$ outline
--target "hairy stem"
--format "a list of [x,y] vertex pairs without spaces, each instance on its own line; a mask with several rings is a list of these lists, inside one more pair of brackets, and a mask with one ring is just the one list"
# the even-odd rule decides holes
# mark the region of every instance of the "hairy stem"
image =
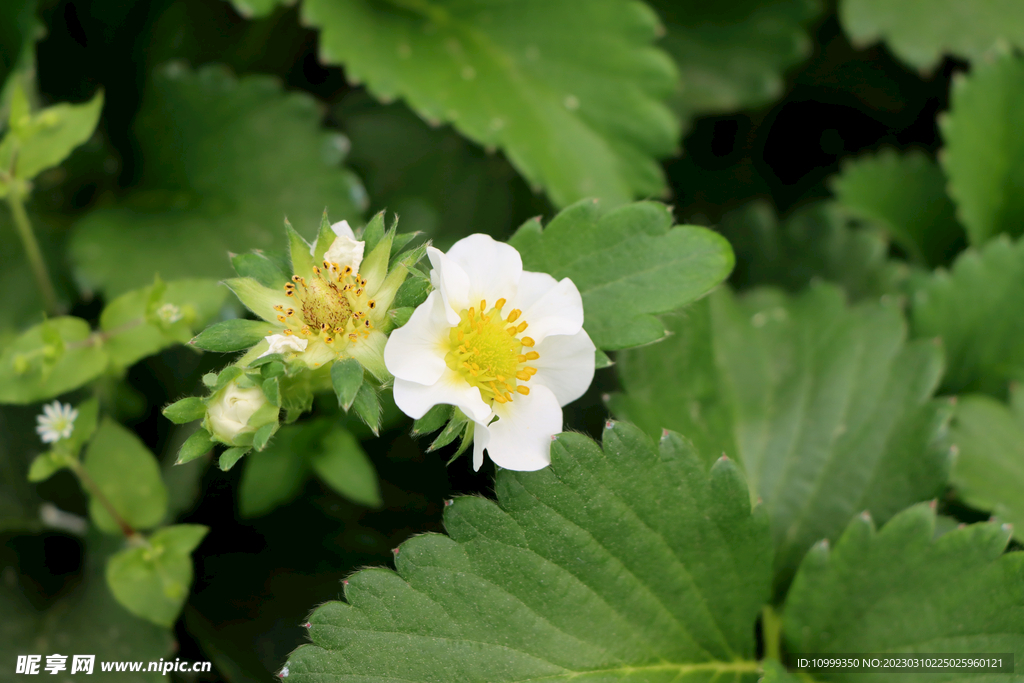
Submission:
[[17,191],[11,191],[7,196],[7,201],[14,219],[14,222],[23,245],[35,278],[42,294],[46,312],[50,315],[56,315],[58,311],[56,295],[48,270],[32,228],[21,197]]

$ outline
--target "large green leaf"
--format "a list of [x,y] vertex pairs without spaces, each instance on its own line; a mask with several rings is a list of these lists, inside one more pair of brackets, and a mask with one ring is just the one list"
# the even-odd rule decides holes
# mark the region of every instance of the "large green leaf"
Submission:
[[734,463],[723,458],[707,472],[689,444],[676,434],[665,434],[658,447],[633,426],[614,422],[605,430],[603,449],[582,435],[561,434],[552,445],[552,466],[534,473],[500,471],[496,483],[497,503],[478,497],[460,497],[445,509],[445,526],[451,537],[428,533],[405,542],[396,553],[397,572],[370,568],[348,578],[344,602],[324,604],[310,618],[313,645],[301,647],[288,661],[289,681],[363,681],[387,678],[409,681],[604,681],[630,679],[667,682],[708,680],[719,674],[746,681],[757,680],[753,624],[769,589],[770,544],[764,516],[751,510],[744,482]]
[[207,67],[193,72],[175,63],[157,71],[149,82],[133,130],[143,160],[139,186],[112,207],[94,210],[77,224],[71,243],[72,255],[86,281],[113,294],[151,283],[155,272],[165,279],[229,276],[232,270],[226,253],[278,246],[281,222],[286,214],[296,227],[312,237],[326,205],[335,220],[356,218],[365,201],[364,191],[352,174],[339,167],[345,145],[340,137],[319,129],[317,107],[309,96],[284,93],[279,85],[264,76],[233,77],[220,67]]
[[[1024,234],[1024,177],[1024,128],[1021,124],[1021,112],[1024,108],[1024,59],[1012,56],[1003,56],[990,62],[978,63],[969,76],[959,76],[954,79],[949,114],[939,120],[946,146],[940,159],[950,181],[950,192],[958,205],[959,215],[972,243],[979,245],[1000,232],[1016,236]],[[1018,9],[1024,21],[1024,4],[1017,4]]]
[[989,397],[977,395],[962,397],[957,406],[950,436],[958,450],[951,477],[951,482],[959,498],[971,506],[993,513],[1013,525],[1018,539],[1024,539],[1024,441],[1024,394],[1021,389],[1015,387],[1011,401],[1012,409]]
[[822,538],[835,539],[853,515],[865,509],[884,520],[910,504],[940,494],[948,472],[950,451],[943,438],[950,411],[949,402],[930,399],[942,372],[941,348],[926,339],[907,343],[905,325],[895,304],[867,304],[849,309],[836,287],[819,286],[794,299],[772,290],[757,290],[740,299],[723,289],[669,321],[674,335],[663,343],[618,355],[619,377],[627,393],[612,400],[613,410],[654,434],[667,427],[690,435],[708,457],[723,452],[741,461],[751,486],[751,495],[763,499],[775,540],[775,590],[780,597],[807,548]]
[[[155,661],[170,654],[173,647],[173,635],[169,630],[136,618],[118,604],[110,592],[103,577],[106,560],[123,539],[103,536],[97,533],[88,539],[84,571],[81,580],[70,593],[45,610],[40,610],[27,599],[33,588],[28,580],[19,584],[9,581],[0,582],[0,658],[12,679],[17,655],[34,654],[43,655],[40,678],[48,675],[42,668],[46,662],[45,655],[57,653],[68,655],[68,668],[58,680],[114,680],[126,683],[155,683],[168,680],[159,673],[141,672],[122,672],[115,675],[101,673],[101,662],[134,661]],[[69,675],[73,654],[94,654],[96,659],[92,676],[81,674]],[[10,572],[9,577],[17,577],[17,572]]]
[[343,429],[335,428],[322,438],[319,451],[311,458],[310,463],[313,469],[323,481],[340,494],[362,505],[370,507],[380,507],[383,503],[375,469],[359,443],[351,433]]
[[741,290],[758,285],[779,286],[793,292],[803,291],[813,281],[824,280],[841,285],[852,300],[872,298],[895,291],[906,277],[906,267],[888,258],[889,244],[872,226],[857,226],[842,208],[831,202],[817,202],[801,208],[780,223],[768,202],[754,201],[724,215],[717,229],[728,239],[736,254],[736,268],[729,281]]
[[[137,436],[109,418],[103,421],[87,449],[84,459],[84,466],[89,476],[123,520],[137,530],[155,526],[163,520],[167,506],[168,492],[161,478],[158,462]],[[93,496],[90,501],[90,513],[98,528],[111,533],[118,533],[122,530],[98,498]]]
[[811,42],[803,26],[818,13],[819,3],[814,0],[746,0],[718,3],[695,0],[654,0],[651,4],[663,20],[667,32],[660,45],[675,58],[680,72],[680,79],[673,100],[676,109],[685,117],[696,113],[727,112],[761,105],[780,97],[783,87],[782,72],[810,54]]
[[678,141],[679,123],[662,101],[671,92],[677,74],[669,57],[651,45],[659,28],[657,18],[646,5],[630,0],[594,0],[583,4],[570,0],[501,0],[472,4],[440,0],[406,1],[364,0],[308,0],[301,5],[304,22],[321,29],[320,52],[322,61],[343,64],[350,80],[363,81],[374,95],[385,101],[401,97],[425,120],[451,122],[462,134],[487,148],[500,148],[529,183],[545,189],[555,204],[562,206],[593,195],[615,203],[662,193],[665,179],[655,158],[672,154]]
[[400,102],[384,106],[374,101],[365,92],[359,91],[349,96],[333,111],[350,139],[352,148],[346,162],[363,178],[374,212],[385,209],[400,215],[402,231],[421,231],[427,234],[438,248],[447,249],[455,240],[475,232],[485,232],[498,239],[507,238],[525,216],[542,214],[551,210],[543,198],[534,194],[504,158],[479,148],[448,127],[431,127]]
[[559,279],[569,276],[581,292],[585,311],[585,327],[598,348],[609,350],[641,345],[662,339],[666,335],[663,323],[653,315],[676,309],[703,296],[725,279],[734,264],[732,250],[722,237],[707,229],[695,226],[674,226],[670,208],[654,202],[642,202],[606,211],[595,200],[585,200],[561,212],[542,230],[539,220],[532,220],[524,224],[508,242],[522,253],[524,269],[549,273]]
[[[994,523],[978,524],[949,531],[935,539],[935,513],[925,503],[898,514],[877,533],[869,515],[855,517],[831,552],[826,544],[819,544],[807,555],[793,583],[784,613],[784,637],[790,652],[813,654],[846,653],[1013,653],[1019,663],[1024,653],[1024,552],[1003,553],[1011,534],[1008,528]],[[1019,681],[1019,676],[969,674],[951,671],[942,676],[931,674],[929,680],[958,681]],[[829,680],[864,681],[866,675],[835,670],[821,676]],[[922,674],[889,672],[881,675],[885,681],[922,681]]]
[[1010,242],[1006,237],[1000,237],[978,249],[965,251],[954,263],[950,272],[940,270],[915,282],[915,291],[912,301],[912,324],[915,337],[940,337],[945,345],[948,368],[943,380],[943,387],[950,392],[979,391],[1000,395],[1005,392],[1008,380],[1024,380],[1024,300],[1020,297],[1024,288],[1024,241]]
[[886,0],[840,0],[839,13],[843,27],[855,45],[864,46],[883,38],[895,54],[913,66],[927,70],[934,68],[945,54],[974,60],[1000,42],[1024,47],[1024,6],[1014,0],[901,0],[897,3]]
[[955,219],[955,207],[945,191],[946,180],[940,168],[920,151],[913,151],[901,156],[890,148],[877,154],[859,158],[844,164],[841,174],[834,179],[833,186],[839,202],[855,215],[876,222],[919,264],[932,267],[944,264],[962,247],[963,231]]

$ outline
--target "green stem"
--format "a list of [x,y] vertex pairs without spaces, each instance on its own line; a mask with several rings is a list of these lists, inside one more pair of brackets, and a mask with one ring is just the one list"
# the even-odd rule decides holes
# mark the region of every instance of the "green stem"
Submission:
[[138,537],[137,533],[129,523],[120,515],[92,477],[85,468],[77,459],[73,459],[69,465],[79,479],[83,486],[89,491],[92,496],[96,498],[118,525],[126,538],[131,539]]
[[780,617],[770,605],[765,605],[762,610],[762,634],[764,642],[764,658],[781,662],[781,651],[782,621]]
[[58,313],[57,301],[54,288],[47,268],[20,195],[17,190],[12,188],[7,197],[7,201],[13,216],[18,233],[22,242],[35,278],[42,294],[46,311],[50,316]]

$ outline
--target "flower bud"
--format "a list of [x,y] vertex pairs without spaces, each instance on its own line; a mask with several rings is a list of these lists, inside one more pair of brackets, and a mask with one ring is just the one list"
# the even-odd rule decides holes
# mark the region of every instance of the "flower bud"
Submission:
[[277,419],[277,412],[269,403],[261,387],[255,386],[244,388],[239,387],[236,381],[232,381],[210,398],[207,404],[207,410],[204,426],[216,440],[228,445],[236,446],[251,445],[253,433],[260,427]]

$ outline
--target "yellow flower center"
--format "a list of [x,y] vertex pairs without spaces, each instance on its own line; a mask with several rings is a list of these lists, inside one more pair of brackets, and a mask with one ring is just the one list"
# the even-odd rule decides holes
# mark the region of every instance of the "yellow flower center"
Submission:
[[307,338],[317,337],[325,344],[334,345],[336,341],[342,342],[341,347],[367,337],[374,328],[368,313],[376,308],[376,302],[366,295],[367,281],[349,266],[341,267],[325,260],[322,268],[313,265],[313,276],[309,281],[298,275],[292,275],[292,282],[283,285],[286,295],[296,300],[296,308],[276,306],[278,322],[291,326],[283,330],[286,335],[295,334]]
[[490,404],[511,402],[514,394],[529,395],[529,388],[520,382],[528,382],[538,370],[525,364],[539,358],[539,353],[530,350],[523,354],[524,348],[534,347],[534,340],[527,336],[521,336],[529,325],[524,321],[520,321],[521,311],[515,308],[503,319],[501,311],[507,300],[501,298],[487,311],[487,301],[480,301],[479,311],[474,307],[461,311],[459,324],[451,328],[449,335],[449,350],[445,357],[446,366],[459,373],[471,386],[479,388],[484,401]]

